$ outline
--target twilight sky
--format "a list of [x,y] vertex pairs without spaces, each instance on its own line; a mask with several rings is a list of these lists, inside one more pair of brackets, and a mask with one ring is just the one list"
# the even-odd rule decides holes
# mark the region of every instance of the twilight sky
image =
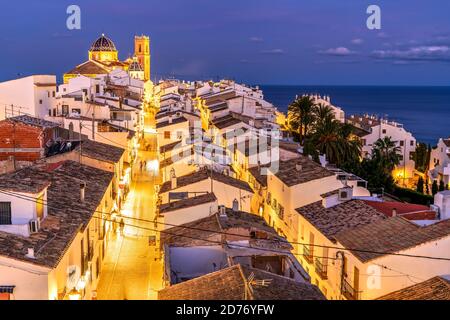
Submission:
[[[389,0],[385,1],[345,0],[231,0],[223,1],[201,0],[39,0],[2,1],[0,12],[0,38],[2,45],[0,52],[0,81],[35,73],[60,75],[86,59],[89,46],[103,32],[115,42],[121,59],[125,59],[133,50],[133,35],[146,34],[151,37],[152,65],[152,79],[171,75],[183,79],[200,79],[226,77],[252,84],[369,85],[450,85],[450,0]],[[366,26],[366,9],[371,3],[381,6],[382,30],[368,30]],[[74,3],[81,7],[81,30],[70,31],[66,27],[66,7]]]

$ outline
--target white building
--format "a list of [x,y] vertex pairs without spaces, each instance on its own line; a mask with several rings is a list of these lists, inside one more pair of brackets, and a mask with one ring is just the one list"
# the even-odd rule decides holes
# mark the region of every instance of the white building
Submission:
[[384,119],[380,119],[375,116],[364,115],[364,116],[351,115],[346,121],[358,129],[358,135],[362,143],[362,157],[371,157],[374,144],[377,140],[389,137],[400,149],[399,158],[400,156],[400,163],[393,173],[394,179],[401,184],[407,184],[409,180],[414,177],[415,163],[413,159],[413,155],[416,149],[416,141],[411,132],[409,132],[404,128],[402,124]]
[[209,192],[214,193],[218,200],[218,203],[232,208],[236,201],[240,210],[249,212],[253,194],[251,187],[245,182],[231,177],[222,173],[212,171],[205,169],[183,176],[172,176],[171,180],[162,184],[159,192],[161,203],[166,203],[170,202],[171,194],[184,195],[197,195]]
[[103,261],[103,254],[106,249],[109,237],[110,223],[107,218],[111,212],[113,203],[112,196],[113,173],[86,166],[70,161],[57,164],[45,164],[29,167],[13,173],[1,176],[0,187],[4,191],[0,196],[0,287],[9,287],[7,294],[1,298],[20,300],[45,300],[94,299]]
[[430,176],[432,180],[437,180],[438,184],[441,180],[442,182],[450,187],[450,139],[444,139],[440,138],[436,148],[432,149],[431,154],[429,167],[430,169]]
[[[237,264],[267,271],[301,283],[309,283],[309,277],[298,262],[294,255],[290,252],[291,246],[286,240],[278,235],[275,230],[267,225],[262,218],[249,213],[227,208],[220,206],[219,211],[197,220],[167,229],[167,232],[161,235],[161,247],[164,257],[164,279],[167,285],[172,285],[222,269],[228,266]],[[188,259],[195,255],[195,259]]]
[[0,83],[0,120],[10,117],[25,114],[36,117],[42,118],[48,114],[48,110],[50,106],[50,100],[56,96],[56,76],[52,75],[34,75],[26,77],[3,82]]
[[[340,193],[330,193],[322,195],[322,200],[296,209],[300,217],[301,236],[298,242],[303,243],[302,265],[309,272],[313,284],[317,285],[328,299],[368,300],[377,298],[438,275],[448,275],[450,271],[450,262],[443,260],[418,259],[413,256],[428,256],[449,258],[448,247],[450,243],[450,216],[445,204],[450,201],[450,193],[436,194],[434,219],[430,219],[430,210],[417,212],[415,206],[402,203],[394,204],[365,201],[351,196],[352,189],[345,191],[345,197]],[[393,208],[391,213],[387,214],[384,208]],[[400,208],[397,214],[396,204]],[[428,220],[420,220],[422,216]]]

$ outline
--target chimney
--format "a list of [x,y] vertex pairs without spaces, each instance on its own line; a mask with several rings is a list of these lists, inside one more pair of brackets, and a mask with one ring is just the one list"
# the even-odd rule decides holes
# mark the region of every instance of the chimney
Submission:
[[80,183],[80,201],[83,202],[85,201],[85,190],[86,184],[84,183]]
[[394,208],[392,210],[392,217],[397,217],[397,210],[398,209]]
[[221,205],[220,205],[218,209],[219,209],[219,216],[223,218],[227,218],[226,210],[225,206]]
[[27,251],[26,257],[28,258],[35,259],[34,250],[34,248],[28,248]]
[[237,199],[234,199],[233,202],[232,206],[232,210],[235,212],[239,211],[239,203]]
[[300,163],[296,163],[295,168],[296,171],[298,172],[302,171],[302,165]]
[[172,115],[169,115],[168,118],[168,123],[171,124],[172,124],[173,120],[172,119]]
[[170,172],[171,184],[171,189],[176,189],[177,187],[177,179],[174,168],[172,168]]

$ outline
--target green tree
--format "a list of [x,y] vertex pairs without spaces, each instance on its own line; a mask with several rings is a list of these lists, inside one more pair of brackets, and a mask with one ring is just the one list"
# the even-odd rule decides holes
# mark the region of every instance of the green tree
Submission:
[[373,159],[378,162],[381,167],[385,170],[391,172],[395,167],[399,165],[400,161],[400,154],[401,148],[392,141],[390,137],[387,136],[382,139],[378,139],[374,144],[372,156]]
[[432,184],[432,195],[434,196],[438,191],[438,184],[436,180],[434,180]]
[[417,143],[416,149],[414,154],[415,168],[417,170],[424,173],[428,164],[428,147],[426,144],[422,143]]
[[289,105],[288,110],[288,117],[289,125],[292,129],[297,131],[299,135],[300,144],[304,145],[305,141],[305,136],[307,136],[311,125],[314,123],[314,109],[315,105],[313,99],[308,96],[304,96],[298,98]]
[[351,137],[352,128],[347,124],[343,124],[330,116],[325,116],[316,121],[311,134],[308,138],[305,147],[305,153],[317,158],[318,154],[326,154],[327,161],[340,167],[347,163],[352,163],[359,162],[361,147],[360,141],[352,138]]
[[422,177],[419,177],[417,184],[416,191],[417,189],[417,192],[423,193],[424,191],[424,181]]
[[441,179],[439,183],[439,191],[444,191],[445,189],[445,185],[443,180]]

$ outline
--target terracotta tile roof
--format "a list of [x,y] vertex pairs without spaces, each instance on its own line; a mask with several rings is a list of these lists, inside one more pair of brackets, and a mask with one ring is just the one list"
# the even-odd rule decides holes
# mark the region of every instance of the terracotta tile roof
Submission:
[[[179,247],[196,246],[202,245],[209,246],[218,244],[210,241],[223,243],[222,233],[229,231],[234,234],[238,233],[232,229],[244,229],[248,231],[248,235],[242,234],[242,240],[249,240],[250,231],[262,231],[272,239],[285,242],[284,238],[280,237],[275,230],[266,223],[263,218],[253,214],[241,211],[236,212],[228,208],[226,210],[227,218],[222,217],[217,213],[213,215],[175,227],[166,230],[166,233],[161,233],[161,244]],[[232,236],[233,240],[236,240],[236,236]],[[277,243],[272,241],[271,244],[276,245]]]
[[230,130],[228,130],[222,134],[222,138],[230,140],[233,139],[233,138],[241,136],[247,133],[248,129],[249,128],[243,127],[239,128],[237,128]]
[[[102,143],[90,140],[83,140],[81,147],[81,151],[82,155],[90,158],[106,162],[113,163],[118,163],[122,157],[125,152],[125,149],[107,144]],[[80,152],[80,146],[76,147],[77,152]]]
[[300,144],[293,142],[279,141],[278,144],[279,148],[282,149],[296,153],[298,153],[298,150],[301,148]]
[[450,300],[450,281],[438,276],[425,281],[405,288],[388,294],[384,296],[378,298],[377,300]]
[[[50,181],[51,183],[47,190],[48,216],[42,221],[40,231],[28,237],[14,235],[4,232],[0,232],[0,255],[34,264],[52,268],[56,266],[70,245],[79,230],[83,230],[94,214],[113,178],[113,173],[82,165],[72,161],[66,161],[56,168],[45,164],[32,166],[4,176],[0,180],[20,181],[24,179],[31,179],[35,181]],[[80,182],[86,182],[85,201],[80,203]],[[28,248],[34,248],[35,259],[25,257]]]
[[261,172],[262,168],[266,167],[270,167],[268,165],[266,166],[259,166],[252,167],[248,169],[249,172],[262,187],[267,187],[267,175],[262,175]]
[[165,145],[160,147],[160,153],[163,153],[171,151],[176,147],[180,145],[180,147],[182,143],[181,139],[180,141],[178,141],[171,143]]
[[215,215],[213,215],[208,217],[184,224],[180,226],[170,228],[161,233],[161,238],[160,242],[162,246],[166,245],[179,247],[202,246],[218,245],[222,241],[220,232],[222,231]]
[[60,124],[53,122],[34,117],[26,115],[19,115],[21,116],[12,117],[7,119],[7,121],[20,122],[29,125],[42,128],[51,128],[60,127]]
[[[328,170],[317,163],[304,156],[300,155],[299,154],[299,158],[293,159],[286,161],[280,161],[279,165],[279,169],[275,176],[285,183],[288,187],[292,186],[327,177],[335,175],[334,173]],[[300,164],[302,167],[300,171],[296,171],[296,164]]]
[[314,226],[323,234],[332,241],[334,236],[340,232],[353,229],[359,226],[366,225],[387,218],[382,214],[361,200],[350,200],[329,208],[324,208],[321,201],[316,202],[296,209],[296,211]]
[[[183,176],[177,177],[177,188],[178,188],[190,185],[210,178],[211,174],[209,170],[202,170]],[[214,181],[217,181],[249,192],[253,192],[251,188],[248,183],[217,172],[214,172],[212,176]],[[160,193],[163,193],[171,191],[171,181],[166,181],[168,182],[163,183],[160,189]]]
[[[158,292],[158,300],[242,300],[246,297],[245,292],[247,291],[247,298],[250,300],[325,300],[325,298],[316,286],[303,282],[298,282],[288,278],[257,269],[243,266],[239,264],[196,278],[164,289]],[[270,286],[265,287],[252,285],[252,291],[246,289],[246,284],[247,280],[253,272],[256,280],[271,280]]]
[[0,191],[5,191],[20,192],[27,193],[36,194],[42,191],[51,184],[49,179],[34,179],[26,174],[28,169],[25,168],[20,170],[13,173],[8,174],[0,175]]
[[216,104],[207,108],[213,113],[220,111],[227,110],[228,108],[228,104],[226,102],[223,102]]
[[173,125],[173,124],[177,124],[189,121],[185,118],[183,117],[179,117],[171,120],[173,121],[170,124],[169,120],[165,120],[167,121],[157,123],[156,126],[157,129]]
[[344,247],[362,250],[374,251],[383,253],[369,253],[357,251],[352,252],[360,261],[365,262],[384,256],[384,252],[399,252],[428,242],[437,240],[450,235],[450,219],[441,221],[427,226],[422,227],[402,217],[394,217],[377,221],[370,224],[338,233],[335,237]]
[[171,203],[161,204],[159,208],[159,213],[161,214],[187,208],[189,208],[204,204],[213,202],[217,200],[216,196],[212,193],[208,193],[201,195],[197,196],[172,202]]
[[155,117],[157,120],[168,116],[175,115],[178,113],[182,113],[183,114],[200,118],[200,115],[184,110],[176,110],[172,111],[162,111],[164,112],[159,111],[156,115],[156,117]]
[[332,191],[319,195],[323,198],[325,198],[330,197],[330,196],[339,194],[339,190],[341,189],[335,189],[337,190],[332,190]]
[[105,67],[102,66],[98,63],[96,63],[92,61],[87,61],[77,66],[73,69],[65,73],[68,74],[105,74],[109,73],[109,70]]
[[220,118],[216,118],[216,119],[212,121],[214,126],[219,129],[224,129],[233,125],[238,124],[242,122],[241,120],[236,118],[232,115],[231,114]]
[[374,208],[378,211],[384,214],[389,217],[392,217],[392,213],[394,209],[397,211],[397,215],[403,216],[405,218],[409,220],[436,220],[436,212],[431,210],[428,206],[421,205],[415,204],[392,201],[376,202],[378,201],[364,201],[368,204]]

